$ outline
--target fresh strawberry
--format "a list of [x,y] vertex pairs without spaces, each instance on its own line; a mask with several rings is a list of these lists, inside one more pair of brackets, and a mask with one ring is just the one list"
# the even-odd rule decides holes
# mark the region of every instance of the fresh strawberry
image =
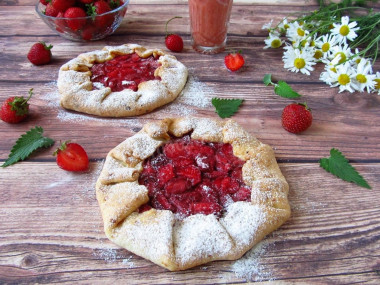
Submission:
[[31,97],[33,94],[33,89],[29,89],[29,96],[26,100],[24,97],[11,97],[6,100],[2,105],[0,111],[0,117],[4,122],[11,123],[18,123],[25,119],[29,113],[29,105],[28,101]]
[[56,161],[58,166],[63,169],[69,171],[84,171],[88,169],[89,165],[89,160],[86,152],[81,145],[75,143],[71,143],[68,141],[66,141],[58,148],[54,154],[57,156]]
[[52,55],[51,50],[53,46],[51,45],[47,46],[44,42],[40,42],[33,44],[29,51],[27,55],[28,60],[33,64],[36,65],[41,65],[49,63],[51,61]]
[[230,53],[227,55],[225,57],[224,61],[227,68],[232,71],[236,71],[238,70],[244,65],[245,61],[243,57],[240,52],[236,52],[238,53]]
[[47,6],[45,5],[49,5],[47,4],[51,1],[49,0],[40,0],[39,2],[44,5]]
[[59,12],[54,21],[54,22],[56,26],[56,30],[61,33],[63,33],[66,26],[66,23],[64,19],[61,19],[64,17],[64,13],[63,12]]
[[74,31],[80,30],[86,23],[86,19],[82,18],[87,16],[86,12],[81,8],[79,7],[70,7],[65,11],[64,16],[66,18],[70,18],[65,20],[69,28]]
[[93,4],[88,6],[87,14],[94,17],[95,26],[100,27],[98,28],[107,27],[114,21],[113,16],[109,14],[101,16],[103,14],[111,11],[111,8],[107,2],[102,0],[98,0],[100,1],[97,1]]
[[53,7],[51,2],[49,2],[46,6],[45,11],[45,15],[48,16],[52,17],[56,17],[60,11]]
[[289,132],[294,133],[299,133],[304,131],[310,127],[312,123],[312,114],[310,110],[306,104],[293,103],[285,107],[282,114],[282,124],[283,128]]
[[169,34],[167,29],[168,23],[172,20],[176,18],[182,18],[177,16],[170,19],[166,22],[166,34],[165,41],[166,47],[170,50],[174,52],[181,52],[183,49],[183,42],[182,37],[176,34]]
[[69,8],[74,6],[75,2],[75,0],[52,0],[52,6],[59,11],[64,12]]

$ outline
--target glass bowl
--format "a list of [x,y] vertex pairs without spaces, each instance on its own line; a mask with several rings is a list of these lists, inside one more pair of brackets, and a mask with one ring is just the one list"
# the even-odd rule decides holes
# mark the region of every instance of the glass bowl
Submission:
[[40,3],[40,1],[36,4],[35,9],[40,18],[54,31],[65,38],[74,41],[93,41],[101,39],[113,33],[120,25],[127,11],[127,7],[130,0],[125,0],[124,4],[113,10],[99,15],[75,18],[70,18],[46,16],[44,12],[46,6]]

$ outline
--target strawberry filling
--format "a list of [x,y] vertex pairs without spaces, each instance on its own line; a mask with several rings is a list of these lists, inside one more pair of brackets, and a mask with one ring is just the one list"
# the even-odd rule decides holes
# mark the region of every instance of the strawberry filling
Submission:
[[[110,87],[113,92],[121,91],[128,88],[137,91],[138,85],[142,82],[152,80],[160,80],[160,77],[156,77],[154,74],[155,70],[161,65],[158,62],[158,56],[156,59],[153,55],[147,58],[141,58],[135,53],[131,54],[121,55],[103,63],[95,63],[91,68],[91,74],[92,72],[91,81],[94,82],[98,82],[107,87]],[[96,84],[94,84],[94,88],[96,88]]]
[[204,142],[199,140],[192,140],[189,135],[174,139],[158,149],[154,155],[144,161],[143,170],[139,178],[139,183],[147,187],[150,200],[147,204],[141,206],[138,212],[143,212],[152,208],[170,210],[183,216],[198,214],[213,214],[220,216],[226,206],[230,203],[238,201],[250,201],[251,189],[242,180],[242,167],[245,162],[234,155],[231,144],[215,143]]

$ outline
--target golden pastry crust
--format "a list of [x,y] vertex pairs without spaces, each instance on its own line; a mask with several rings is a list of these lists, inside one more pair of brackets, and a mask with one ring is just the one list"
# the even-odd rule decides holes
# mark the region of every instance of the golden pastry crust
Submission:
[[[100,50],[84,53],[66,63],[60,68],[57,83],[61,98],[60,102],[62,107],[76,111],[106,117],[115,117],[134,116],[147,113],[174,100],[180,93],[183,89],[186,83],[188,75],[187,68],[173,56],[165,53],[164,51],[155,49],[147,49],[139,45],[133,44],[127,44],[118,46],[107,46]],[[155,71],[154,75],[159,76],[162,80],[151,80],[140,83],[136,92],[130,89],[125,89],[119,92],[112,92],[109,87],[103,87],[99,89],[94,89],[91,80],[91,73],[90,69],[94,63],[101,63],[109,60],[119,55],[130,54],[135,52],[142,58],[146,58],[152,55],[161,57],[157,60],[161,65]]]
[[[132,252],[172,271],[183,270],[215,260],[234,260],[239,258],[267,235],[282,225],[290,216],[290,207],[287,198],[289,187],[277,164],[272,148],[256,139],[233,120],[224,121],[201,118],[174,118],[146,124],[140,132],[128,138],[109,152],[102,171],[96,185],[96,193],[104,223],[105,233],[110,240]],[[192,139],[200,139],[204,141],[231,143],[235,155],[245,161],[242,172],[244,182],[251,187],[251,202],[236,202],[229,205],[224,213],[219,219],[213,215],[195,214],[179,220],[171,211],[151,209],[142,213],[138,213],[138,208],[149,200],[147,187],[138,184],[138,177],[142,170],[142,162],[151,155],[172,136],[180,137],[190,132]]]

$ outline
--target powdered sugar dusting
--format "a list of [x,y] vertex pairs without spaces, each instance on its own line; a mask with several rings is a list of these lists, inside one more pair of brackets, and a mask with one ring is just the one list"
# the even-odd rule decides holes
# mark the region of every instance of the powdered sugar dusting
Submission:
[[222,257],[227,255],[233,248],[233,243],[226,231],[217,220],[214,215],[195,215],[187,217],[184,221],[177,221],[174,232],[174,242],[177,261],[182,265],[190,264],[197,260],[203,260],[216,255]]
[[231,269],[235,273],[236,277],[244,279],[247,281],[253,281],[257,282],[264,281],[271,281],[275,280],[272,273],[270,269],[266,268],[262,263],[262,258],[267,252],[271,243],[267,239],[258,244],[250,250],[241,258],[237,260],[232,264]]
[[198,113],[197,109],[203,109],[211,107],[211,99],[213,92],[212,88],[206,84],[201,82],[195,77],[190,75],[187,83],[182,91],[176,100],[150,113],[136,117],[118,118],[103,118],[85,114],[73,112],[65,109],[60,106],[60,95],[57,88],[57,82],[52,82],[45,85],[49,91],[40,98],[46,101],[46,105],[56,110],[58,119],[63,122],[78,123],[92,122],[101,124],[105,124],[108,126],[113,126],[128,127],[133,129],[142,127],[148,120],[153,115],[155,119],[162,119],[168,117],[173,117],[193,115]]

